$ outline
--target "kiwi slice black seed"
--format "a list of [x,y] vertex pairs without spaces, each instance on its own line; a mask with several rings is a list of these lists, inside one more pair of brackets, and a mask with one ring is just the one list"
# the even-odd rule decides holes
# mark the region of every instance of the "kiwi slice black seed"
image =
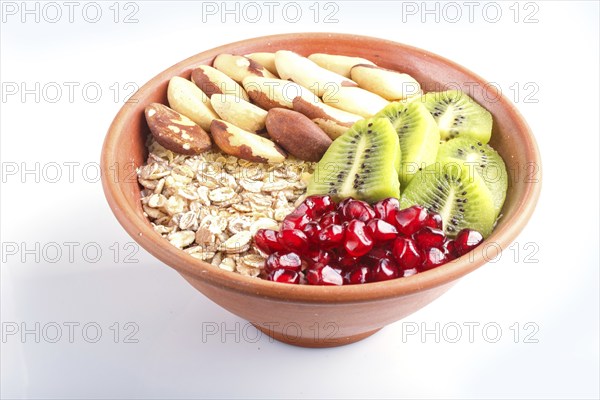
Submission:
[[486,238],[492,231],[496,217],[492,196],[483,179],[476,173],[471,172],[468,166],[460,162],[437,163],[437,161],[415,175],[403,193],[400,202],[401,209],[415,205],[421,205],[440,214],[442,218],[444,231],[448,236],[453,237],[462,229],[467,228],[477,230]]
[[346,133],[335,139],[317,165],[307,188],[307,195],[320,194],[329,194],[337,201],[350,197],[372,202],[391,197],[399,197],[400,187],[397,168],[400,157],[400,148],[396,132],[390,121],[384,118],[372,118],[356,122]]
[[483,179],[486,185],[492,194],[496,215],[499,214],[505,200],[508,182],[507,173],[504,161],[498,153],[488,144],[484,144],[478,140],[466,137],[462,137],[449,140],[441,145],[437,157],[437,161],[442,163],[450,161],[461,161],[474,169]]
[[395,102],[391,103],[374,116],[389,118],[398,134],[402,157],[399,173],[402,188],[407,186],[414,174],[421,168],[433,163],[436,159],[440,138],[439,130],[436,121],[422,102],[414,101],[409,103],[399,102]]
[[424,95],[422,99],[416,101],[422,101],[435,119],[439,127],[441,139],[446,140],[458,137],[469,136],[485,144],[489,142],[492,131],[492,115],[484,108],[463,92],[458,90],[450,90],[442,92],[431,92]]

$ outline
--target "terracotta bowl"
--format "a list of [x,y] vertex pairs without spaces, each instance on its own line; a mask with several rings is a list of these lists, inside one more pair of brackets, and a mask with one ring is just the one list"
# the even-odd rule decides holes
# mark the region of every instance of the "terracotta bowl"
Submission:
[[[427,51],[381,39],[343,34],[307,33],[278,35],[251,39],[226,45],[197,54],[167,69],[148,82],[133,96],[134,100],[122,107],[109,128],[102,151],[103,188],[112,211],[126,231],[145,249],[164,263],[178,271],[189,283],[213,301],[233,313],[251,322],[262,331],[275,339],[291,344],[309,347],[331,347],[355,342],[371,335],[386,325],[399,320],[420,309],[442,295],[460,278],[484,264],[513,241],[527,222],[535,207],[541,188],[540,158],[535,140],[527,124],[517,110],[505,97],[499,96],[485,80],[459,65]],[[384,67],[406,72],[418,80],[425,91],[462,88],[493,114],[494,122],[491,144],[504,157],[509,173],[509,188],[501,219],[492,235],[475,251],[441,267],[409,277],[384,282],[342,287],[322,287],[280,284],[224,271],[192,257],[172,246],[155,232],[143,214],[140,202],[140,187],[135,179],[134,168],[143,164],[147,155],[145,141],[149,132],[144,119],[144,107],[151,102],[166,102],[167,82],[175,75],[189,78],[192,67],[199,64],[210,64],[219,53],[247,54],[253,52],[272,52],[279,49],[293,50],[303,55],[319,52],[365,57]]]

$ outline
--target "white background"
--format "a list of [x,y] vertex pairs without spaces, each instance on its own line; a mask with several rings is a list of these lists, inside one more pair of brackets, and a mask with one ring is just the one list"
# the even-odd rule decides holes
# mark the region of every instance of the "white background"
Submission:
[[[238,3],[239,13],[224,16],[203,14],[202,3],[151,1],[126,4],[100,3],[100,21],[91,24],[95,9],[76,2],[71,24],[68,5],[57,2],[62,18],[54,24],[57,9],[38,2],[37,14],[24,14],[21,2],[2,2],[1,47],[2,100],[0,104],[2,177],[1,202],[2,267],[1,272],[1,394],[3,398],[245,398],[249,397],[368,398],[598,398],[599,394],[599,196],[599,97],[599,2],[508,2],[464,4],[360,1],[300,4],[301,20],[293,24],[294,10],[278,2],[270,24],[267,5],[258,1],[263,14],[259,23],[243,21],[256,13]],[[390,39],[426,49],[454,60],[499,85],[516,104],[536,134],[543,160],[543,190],[536,212],[511,249],[506,249],[499,260],[471,273],[438,301],[362,342],[341,348],[317,350],[296,348],[261,337],[243,321],[205,299],[172,270],[140,249],[127,260],[131,241],[109,211],[96,175],[102,140],[132,83],[140,85],[175,62],[215,46],[260,35],[306,31],[322,31],[355,33]],[[207,335],[208,327],[238,332],[222,335]],[[68,323],[78,323],[70,341]],[[95,328],[102,328],[102,336],[94,344]],[[123,18],[133,12],[134,23],[124,23]],[[477,324],[470,339],[467,323]],[[452,344],[459,326],[463,337]],[[63,329],[55,344],[56,324]],[[323,22],[331,11],[336,22]],[[67,85],[76,85],[71,99]],[[22,99],[22,89],[34,89]],[[94,86],[103,90],[97,100]],[[427,15],[424,8],[439,10]],[[498,8],[503,14],[494,22]],[[56,86],[63,88],[58,100]]]

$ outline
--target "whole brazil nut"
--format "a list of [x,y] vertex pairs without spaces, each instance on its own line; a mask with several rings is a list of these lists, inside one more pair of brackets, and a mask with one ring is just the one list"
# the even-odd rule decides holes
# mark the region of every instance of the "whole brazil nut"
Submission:
[[376,94],[390,101],[406,99],[419,93],[421,89],[419,83],[409,75],[395,71],[370,65],[361,64],[354,66],[351,70],[351,78],[358,83],[360,87]]
[[351,78],[351,69],[356,65],[361,64],[376,65],[368,60],[363,58],[340,55],[335,55],[320,53],[313,53],[307,58],[322,67],[343,76],[347,78]]
[[267,113],[268,112],[251,103],[232,95],[222,94],[214,94],[210,100],[213,108],[222,120],[229,122],[242,129],[251,132],[258,132],[264,130]]
[[204,65],[200,65],[191,71],[191,80],[210,98],[214,93],[223,94],[232,94],[248,101],[249,99],[248,95],[244,89],[239,84],[222,72],[210,66]]
[[275,64],[275,53],[267,52],[257,52],[255,53],[246,54],[245,57],[253,60],[263,66],[276,77],[279,77],[277,71]]
[[203,92],[192,82],[179,76],[175,76],[170,80],[167,91],[167,95],[169,106],[174,110],[186,116],[199,125],[207,132],[210,128],[210,124],[212,120],[218,117],[211,104],[210,100],[207,95]]
[[275,53],[275,61],[277,70],[281,79],[290,80],[309,89],[318,96],[323,96],[326,91],[341,87],[358,87],[357,83],[345,77],[323,68],[309,59],[291,51],[284,50],[280,50]]
[[199,154],[211,148],[211,140],[207,133],[197,124],[185,116],[160,103],[152,103],[145,108],[145,115],[147,123],[153,136],[158,143],[167,149],[179,154],[192,155]]
[[256,76],[270,78],[274,78],[276,77],[267,70],[264,66],[255,61],[240,55],[224,54],[220,54],[215,59],[213,63],[213,67],[222,72],[240,84],[244,78],[251,75]]
[[390,103],[387,100],[376,94],[358,87],[340,87],[335,90],[332,90],[324,95],[322,99],[324,103],[328,104],[336,108],[367,118],[371,117],[377,113]]
[[244,130],[228,122],[218,119],[214,119],[211,125],[211,133],[216,144],[223,152],[249,161],[267,163],[279,163],[285,160],[286,154],[280,147],[270,140],[253,133]]
[[318,126],[333,140],[344,133],[357,121],[364,118],[361,116],[344,111],[323,103],[312,103],[305,101],[302,97],[298,97],[293,100],[293,109],[303,114],[309,118]]
[[266,122],[266,126],[269,136],[278,144],[291,154],[302,160],[309,161],[319,161],[332,142],[331,138],[320,128],[307,117],[298,112],[282,108],[273,108],[268,111]]
[[308,102],[312,103],[316,103],[320,102],[319,98],[312,92],[296,83],[286,80],[271,78],[266,78],[254,76],[249,76],[243,79],[243,85],[251,100],[257,105],[263,109],[267,110],[278,107],[293,109],[292,101],[299,96],[303,98]]

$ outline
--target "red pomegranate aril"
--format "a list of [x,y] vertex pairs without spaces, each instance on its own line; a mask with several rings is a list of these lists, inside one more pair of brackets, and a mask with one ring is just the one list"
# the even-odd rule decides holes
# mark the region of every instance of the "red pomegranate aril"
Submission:
[[411,268],[413,269],[407,269],[402,272],[402,276],[404,277],[408,277],[417,274],[418,272],[416,268]]
[[300,271],[302,266],[302,262],[298,254],[293,252],[285,253],[277,252],[270,255],[267,259],[265,263],[265,271],[268,273],[278,269],[284,269],[296,271]]
[[375,267],[371,272],[371,277],[372,281],[383,281],[397,278],[400,274],[400,271],[396,263],[386,258],[381,258],[377,263]]
[[300,284],[300,275],[298,272],[286,269],[278,269],[269,273],[268,279],[275,282],[291,284]]
[[313,195],[306,198],[303,203],[307,205],[310,210],[309,214],[312,219],[316,219],[328,212],[335,210],[336,205],[332,198],[328,195]]
[[361,262],[369,266],[376,266],[380,259],[387,259],[392,261],[393,255],[391,250],[389,244],[384,247],[374,247],[371,251],[361,258]]
[[343,279],[344,284],[361,284],[366,283],[370,281],[370,269],[365,266],[360,266],[362,267],[357,267],[348,271],[344,274]]
[[369,204],[363,201],[359,200],[353,200],[347,202],[341,209],[341,214],[344,221],[358,220],[363,222],[367,222],[375,217],[375,213]]
[[445,253],[446,257],[449,261],[454,259],[458,257],[454,240],[450,239],[446,239],[442,247],[442,249]]
[[344,243],[344,248],[349,255],[356,257],[362,256],[368,253],[373,247],[374,243],[373,239],[367,231],[365,223],[359,220],[352,220],[348,225],[346,232]]
[[310,269],[306,270],[306,278],[308,283],[312,285],[335,285],[339,286],[343,284],[343,279],[339,272],[335,269],[328,265],[327,266],[321,267],[314,269]]
[[283,246],[279,242],[277,239],[277,232],[273,230],[267,229],[259,229],[256,233],[254,237],[255,244],[258,248],[258,249],[267,254],[270,254],[274,252],[283,250]]
[[335,224],[335,225],[339,225],[343,222],[342,221],[340,214],[337,212],[333,211],[325,214],[321,217],[319,221],[319,225],[323,228],[327,227],[327,226]]
[[416,268],[420,265],[422,261],[422,257],[417,248],[413,239],[404,237],[399,237],[394,241],[392,251],[395,259],[403,270],[409,269]]
[[325,248],[332,248],[337,246],[343,243],[345,234],[343,226],[335,224],[332,224],[327,226],[322,229],[318,236],[320,245]]
[[355,267],[359,262],[359,258],[358,257],[354,257],[345,253],[344,251],[341,252],[343,253],[338,256],[336,262],[337,260],[336,265],[343,269],[347,269]]
[[373,207],[374,212],[376,217],[385,221],[393,225],[395,220],[394,221],[395,214],[399,209],[399,199],[391,197],[380,201],[376,203]]
[[322,228],[317,222],[313,221],[307,223],[303,230],[309,241],[310,242],[314,243],[318,243],[318,235],[322,229]]
[[414,233],[413,237],[415,240],[418,247],[422,249],[425,249],[433,247],[440,248],[442,247],[446,238],[444,232],[439,229],[427,226]]
[[379,219],[373,219],[367,223],[367,229],[371,235],[374,240],[378,242],[383,242],[395,239],[398,235],[398,231],[394,226],[383,220]]
[[282,223],[282,229],[297,229],[302,230],[311,220],[308,214],[304,213],[298,213],[294,212],[285,217]]
[[427,217],[424,222],[424,225],[429,227],[438,229],[443,230],[443,221],[441,215],[436,212],[429,211]]
[[437,248],[433,247],[423,251],[423,261],[420,270],[428,270],[444,264],[448,261],[444,252]]
[[308,251],[303,257],[313,266],[317,265],[324,266],[330,264],[333,258],[330,252],[320,249],[314,249]]
[[483,242],[483,236],[477,231],[469,229],[462,229],[456,236],[454,240],[457,256],[461,256],[467,253],[476,247]]
[[283,229],[277,233],[277,238],[280,244],[286,249],[291,251],[295,251],[301,253],[305,252],[309,247],[308,239],[305,233],[298,229]]
[[395,212],[395,219],[394,223],[399,233],[408,236],[410,236],[420,229],[425,226],[424,223],[428,216],[428,213],[426,209],[419,206],[414,206]]

